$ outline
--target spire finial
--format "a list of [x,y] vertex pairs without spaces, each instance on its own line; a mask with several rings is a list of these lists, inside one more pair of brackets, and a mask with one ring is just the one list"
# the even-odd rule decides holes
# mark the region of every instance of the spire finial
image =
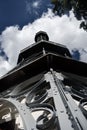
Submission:
[[35,38],[35,42],[40,42],[38,41],[44,40],[49,41],[49,38],[46,32],[42,31],[40,31],[36,33]]

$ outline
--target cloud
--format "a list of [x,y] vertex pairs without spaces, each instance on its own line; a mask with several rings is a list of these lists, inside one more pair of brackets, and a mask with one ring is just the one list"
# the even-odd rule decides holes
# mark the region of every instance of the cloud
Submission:
[[[0,36],[0,40],[2,47],[4,50],[9,59],[7,60],[9,61],[5,61],[2,59],[1,63],[5,63],[0,66],[1,74],[3,74],[13,67],[16,66],[17,61],[20,50],[21,50],[26,47],[34,43],[34,37],[36,33],[37,32],[41,30],[45,31],[48,33],[50,41],[54,41],[55,42],[60,43],[67,46],[70,50],[72,53],[72,49],[76,49],[75,48],[79,50],[84,49],[86,52],[87,50],[87,34],[83,29],[79,29],[79,27],[80,21],[77,21],[71,12],[70,17],[69,19],[66,15],[65,15],[60,18],[60,17],[54,15],[51,10],[48,10],[48,12],[43,14],[40,19],[35,20],[32,24],[30,22],[29,24],[25,26],[21,29],[17,26],[14,26],[8,27],[4,30]],[[87,61],[87,54],[83,53],[83,51],[80,51],[80,59],[84,61]],[[4,70],[5,72],[2,71]],[[7,67],[8,65],[8,69]]]
[[39,0],[38,1],[34,1],[32,4],[33,7],[35,8],[39,8],[41,3],[41,1]]
[[7,61],[2,57],[0,57],[0,78],[2,76],[12,68],[12,66],[7,62],[9,61]]
[[39,15],[38,12],[39,9],[40,11],[41,2],[42,4],[41,0],[37,0],[30,2],[27,0],[26,3],[26,12],[29,14],[34,14]]

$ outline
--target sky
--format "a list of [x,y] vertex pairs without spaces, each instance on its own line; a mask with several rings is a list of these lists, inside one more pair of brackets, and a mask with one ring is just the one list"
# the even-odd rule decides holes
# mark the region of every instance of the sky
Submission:
[[0,76],[1,76],[5,74],[10,70],[16,66],[18,58],[18,56],[21,50],[30,45],[33,43],[34,43],[34,38],[36,33],[41,30],[47,32],[48,35],[50,40],[67,46],[67,47],[70,51],[74,59],[82,61],[84,62],[87,62],[87,31],[86,33],[83,29],[79,29],[79,26],[81,21],[77,21],[72,11],[70,13],[70,17],[68,17],[65,15],[64,14],[61,18],[57,15],[53,14],[52,9],[53,5],[51,5],[50,0],[0,0]]

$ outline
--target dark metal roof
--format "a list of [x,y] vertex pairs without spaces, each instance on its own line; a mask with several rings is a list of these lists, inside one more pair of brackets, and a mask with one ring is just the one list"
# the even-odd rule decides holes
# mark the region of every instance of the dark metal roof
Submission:
[[44,48],[46,52],[50,52],[54,53],[64,56],[68,55],[67,56],[71,57],[71,55],[69,51],[66,47],[66,46],[56,43],[48,41],[43,40],[43,41],[38,42],[34,44],[29,47],[28,47],[21,51],[19,55],[18,62],[19,63],[23,60],[28,59],[26,58],[31,58],[29,57],[34,55],[33,54],[37,53],[42,52],[43,48]]
[[10,88],[10,87],[22,82],[31,77],[41,73],[44,73],[50,70],[50,68],[53,68],[54,70],[59,72],[60,71],[74,74],[85,77],[86,79],[87,75],[86,71],[87,67],[87,64],[79,61],[73,60],[72,58],[68,58],[58,55],[51,53],[44,55],[30,62],[24,64],[13,71],[4,76],[0,79],[0,91],[3,91],[9,88]]

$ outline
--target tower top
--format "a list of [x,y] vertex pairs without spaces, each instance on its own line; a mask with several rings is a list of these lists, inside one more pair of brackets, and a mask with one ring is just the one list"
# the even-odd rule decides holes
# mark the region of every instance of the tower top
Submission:
[[46,32],[42,31],[40,31],[36,33],[35,38],[35,42],[40,42],[38,41],[44,40],[49,41],[49,38]]

